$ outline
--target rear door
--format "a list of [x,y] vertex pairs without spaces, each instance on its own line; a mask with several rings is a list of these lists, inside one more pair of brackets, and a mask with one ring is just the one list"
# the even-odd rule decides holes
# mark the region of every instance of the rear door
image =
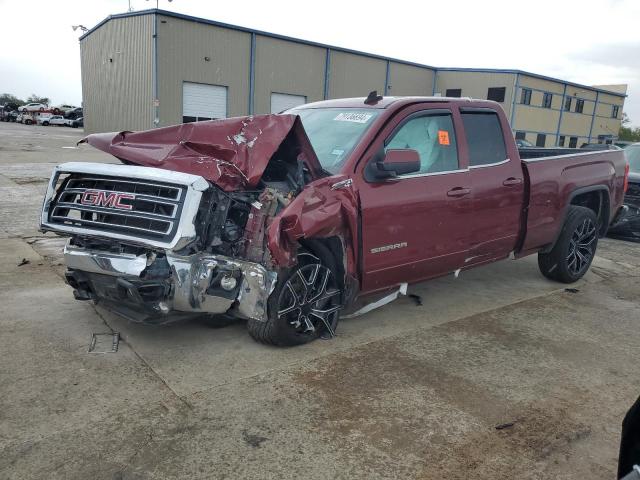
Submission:
[[390,122],[380,133],[364,156],[369,162],[374,161],[388,149],[414,149],[420,154],[421,168],[419,172],[381,181],[366,181],[362,172],[356,175],[361,204],[362,238],[362,291],[369,292],[383,289],[405,282],[411,283],[450,272],[462,267],[468,248],[468,223],[471,217],[471,189],[469,173],[459,146],[457,131],[462,128],[457,112],[440,108],[426,108],[422,105],[407,109],[398,120]]
[[514,152],[514,159],[509,158],[504,132],[510,133],[509,127],[496,111],[489,108],[461,108],[461,114],[467,147],[471,183],[473,191],[473,214],[470,225],[472,231],[469,254],[464,266],[477,264],[508,256],[514,249],[518,240],[524,197],[524,179],[521,163]]

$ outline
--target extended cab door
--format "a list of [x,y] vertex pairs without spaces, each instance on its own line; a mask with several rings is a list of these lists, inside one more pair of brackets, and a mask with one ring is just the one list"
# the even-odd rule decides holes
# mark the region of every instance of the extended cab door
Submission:
[[469,266],[508,256],[516,246],[519,236],[524,198],[524,178],[521,163],[516,151],[512,148],[510,153],[505,140],[505,134],[511,135],[506,119],[495,110],[488,108],[460,108],[468,154],[468,158],[473,194],[473,214],[470,225],[471,237],[469,255],[464,266]]
[[[404,282],[414,282],[454,271],[463,266],[468,249],[468,223],[471,217],[471,182],[464,155],[460,155],[459,135],[455,132],[461,130],[461,121],[457,112],[441,108],[425,108],[425,104],[409,108],[385,127],[366,153],[355,178],[360,196],[361,208],[362,253],[361,260],[363,292],[377,291]],[[419,153],[421,165],[419,172],[400,176],[392,179],[378,180],[369,176],[370,162],[374,162],[389,149],[413,149]]]

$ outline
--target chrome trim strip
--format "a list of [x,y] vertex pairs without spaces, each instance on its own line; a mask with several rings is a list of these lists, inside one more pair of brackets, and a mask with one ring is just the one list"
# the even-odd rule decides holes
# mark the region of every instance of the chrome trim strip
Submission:
[[508,158],[504,160],[503,161],[486,164],[470,166],[469,168],[472,169],[484,168],[489,167],[498,166],[509,162],[511,160]]
[[620,153],[625,154],[620,150],[599,150],[593,151],[585,150],[583,154],[582,152],[553,156],[541,157],[529,159],[521,159],[522,162],[531,163],[539,161],[549,160],[554,159],[567,158],[575,156],[581,156],[598,155]]
[[470,169],[459,169],[457,170],[446,171],[412,174],[404,175],[396,177],[397,180],[412,178],[416,178],[428,176],[432,176],[448,174],[453,174],[457,173],[468,172]]
[[[131,210],[123,210],[121,211],[107,208],[93,207],[81,204],[69,202],[57,202],[54,207],[54,209],[62,207],[69,209],[114,215],[118,215],[126,217],[143,218],[151,220],[170,221],[175,217],[176,209],[174,205],[174,213],[170,216],[141,211],[133,209]],[[105,223],[105,225],[110,225],[109,223]]]
[[138,277],[147,266],[147,256],[120,253],[116,254],[106,252],[75,247],[67,243],[64,248],[63,252],[66,266],[71,269],[75,269],[87,272],[117,276],[134,276]]
[[[51,217],[65,221],[76,222],[80,222],[92,224],[97,226],[110,227],[115,230],[123,230],[127,229],[140,231],[158,235],[165,235],[171,231],[173,222],[162,220],[161,221],[171,224],[169,228],[165,231],[152,230],[139,227],[107,223],[88,220],[80,220],[69,217],[52,214]],[[93,234],[104,235],[111,235],[112,232],[108,229],[97,232],[93,232]],[[78,229],[83,227],[74,227]]]
[[[83,193],[88,190],[97,190],[112,193],[135,195],[135,200],[142,200],[150,202],[161,203],[167,205],[176,205],[180,203],[179,199],[172,200],[167,198],[135,193],[133,192],[125,192],[117,190],[91,189],[93,188],[80,188],[74,187],[72,188],[66,188],[60,193]],[[136,183],[134,180],[128,183]]]
[[[158,183],[154,183],[140,182],[135,179],[128,180],[109,177],[107,178],[103,178],[83,177],[82,180],[93,181],[97,182],[101,181],[105,181],[117,183],[125,183],[138,185],[142,185],[170,190],[174,190],[176,192],[176,196],[172,199],[173,198],[162,197],[150,195],[149,196],[169,201],[173,200],[175,201],[179,201],[180,193],[182,189],[173,185],[162,184]],[[98,190],[101,190],[117,192],[116,190],[107,190],[99,188],[95,188]],[[92,189],[87,187],[73,187],[69,190],[77,188]],[[122,193],[136,193],[134,192],[119,192]]]

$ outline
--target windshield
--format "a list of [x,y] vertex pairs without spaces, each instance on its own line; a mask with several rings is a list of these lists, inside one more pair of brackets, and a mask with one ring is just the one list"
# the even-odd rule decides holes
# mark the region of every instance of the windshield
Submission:
[[640,145],[632,145],[623,150],[630,166],[630,171],[636,173],[640,173]]
[[333,108],[323,109],[296,109],[289,112],[300,116],[304,127],[316,154],[323,168],[331,173],[337,173],[362,136],[368,129],[378,115],[378,111],[371,109]]

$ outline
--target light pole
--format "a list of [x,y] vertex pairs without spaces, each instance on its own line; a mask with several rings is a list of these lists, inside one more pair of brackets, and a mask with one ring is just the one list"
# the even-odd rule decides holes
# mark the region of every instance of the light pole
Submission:
[[[159,7],[159,0],[155,0],[156,2],[156,9],[160,8]],[[168,0],[169,4],[170,3],[174,0]],[[151,0],[147,0],[145,1],[149,1]]]

